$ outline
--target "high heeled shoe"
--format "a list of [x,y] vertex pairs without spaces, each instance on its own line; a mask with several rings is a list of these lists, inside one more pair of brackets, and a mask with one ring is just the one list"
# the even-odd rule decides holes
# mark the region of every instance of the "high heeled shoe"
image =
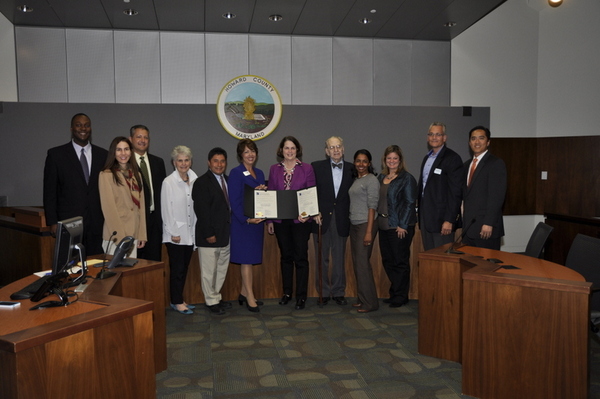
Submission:
[[251,312],[255,313],[260,312],[260,307],[258,305],[254,307],[249,306],[251,305],[246,304],[246,308]]
[[[244,303],[247,303],[247,298],[241,294],[239,294],[238,298],[238,302],[241,307]],[[257,306],[261,306],[265,304],[261,301],[255,300]]]
[[185,315],[189,315],[194,313],[191,309],[187,308],[183,310],[179,310],[177,307],[177,305],[171,303],[170,305],[172,309],[180,313]]
[[195,309],[196,307],[195,305],[191,305],[191,304],[184,303],[187,308],[191,310]]

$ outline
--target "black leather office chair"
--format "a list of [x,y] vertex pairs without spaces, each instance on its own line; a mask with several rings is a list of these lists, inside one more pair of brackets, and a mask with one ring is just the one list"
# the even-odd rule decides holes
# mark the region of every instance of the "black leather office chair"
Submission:
[[554,228],[542,222],[539,222],[532,234],[527,244],[525,252],[521,252],[519,253],[536,258],[542,258],[544,248],[547,240],[550,234]]
[[577,234],[568,253],[565,265],[566,266],[578,272],[589,282],[593,283],[592,288],[592,292],[590,301],[591,321],[592,330],[600,337],[600,330],[595,325],[600,322],[600,239],[581,234]]

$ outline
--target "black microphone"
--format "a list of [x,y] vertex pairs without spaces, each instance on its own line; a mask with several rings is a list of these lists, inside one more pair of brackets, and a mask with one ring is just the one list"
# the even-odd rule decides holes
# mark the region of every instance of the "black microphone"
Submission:
[[113,244],[114,242],[113,237],[117,235],[117,231],[113,231],[112,235],[109,238],[106,250],[105,251],[102,264],[102,268],[100,272],[96,275],[96,279],[103,279],[111,277],[115,275],[116,273],[108,271],[106,269],[107,260],[106,257],[112,243]]
[[464,252],[455,250],[454,247],[460,242],[461,242],[464,237],[473,224],[476,222],[476,218],[473,218],[470,223],[466,228],[464,228],[462,233],[458,239],[447,249],[445,253],[452,254],[464,254]]

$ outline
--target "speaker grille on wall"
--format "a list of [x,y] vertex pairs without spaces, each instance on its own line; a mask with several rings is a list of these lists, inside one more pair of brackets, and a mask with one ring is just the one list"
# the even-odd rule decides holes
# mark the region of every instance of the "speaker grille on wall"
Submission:
[[468,117],[472,116],[472,107],[470,106],[467,106],[463,107],[463,115],[464,117]]

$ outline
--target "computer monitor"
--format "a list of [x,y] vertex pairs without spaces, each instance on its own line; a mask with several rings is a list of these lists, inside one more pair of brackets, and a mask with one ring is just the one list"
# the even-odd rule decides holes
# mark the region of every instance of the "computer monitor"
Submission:
[[83,227],[83,218],[80,216],[64,220],[58,222],[57,227],[55,248],[52,266],[52,275],[56,275],[73,267],[80,259],[82,262],[86,259],[85,250],[82,245],[84,228]]

